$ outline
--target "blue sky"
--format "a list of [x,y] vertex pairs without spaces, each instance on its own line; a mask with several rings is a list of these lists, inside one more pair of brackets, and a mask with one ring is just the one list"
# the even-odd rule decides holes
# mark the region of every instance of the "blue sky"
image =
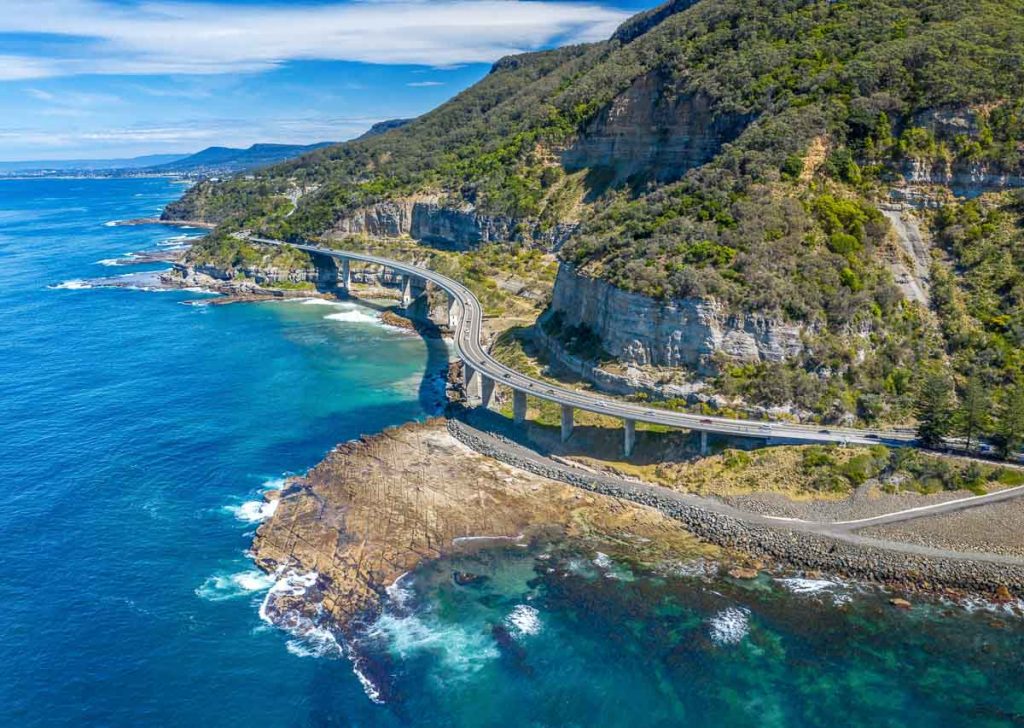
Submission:
[[378,120],[422,114],[480,78],[494,60],[509,53],[605,38],[630,14],[655,4],[656,0],[304,0],[298,3],[287,0],[1,0],[0,27],[0,160],[103,158],[192,151],[216,144],[244,146],[257,142],[304,143],[352,138]]

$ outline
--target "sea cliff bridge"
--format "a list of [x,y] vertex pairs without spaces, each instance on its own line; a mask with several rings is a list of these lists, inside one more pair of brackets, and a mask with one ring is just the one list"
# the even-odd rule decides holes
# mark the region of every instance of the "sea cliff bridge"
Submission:
[[487,407],[491,404],[496,386],[508,387],[513,393],[513,419],[518,425],[526,421],[528,396],[556,403],[561,406],[561,436],[564,442],[572,436],[575,410],[582,410],[621,419],[624,425],[624,455],[631,455],[636,439],[636,424],[640,422],[699,432],[702,452],[707,452],[709,433],[726,436],[761,439],[769,444],[808,443],[913,445],[917,435],[906,430],[838,428],[698,415],[645,406],[566,388],[526,376],[494,359],[481,342],[483,309],[475,295],[463,284],[428,269],[382,257],[306,244],[298,244],[247,235],[238,235],[250,242],[276,246],[290,246],[314,255],[330,257],[339,261],[339,286],[348,294],[352,284],[351,261],[380,266],[400,276],[403,308],[409,309],[425,294],[428,281],[448,295],[448,324],[453,332],[456,352],[463,364],[464,386],[468,401]]

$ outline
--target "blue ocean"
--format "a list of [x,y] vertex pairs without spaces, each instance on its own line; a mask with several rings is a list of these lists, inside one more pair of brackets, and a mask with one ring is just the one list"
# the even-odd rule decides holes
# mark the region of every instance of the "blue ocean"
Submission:
[[[0,475],[8,490],[0,514],[0,726],[46,726],[1006,726],[1024,723],[1024,621],[1000,608],[920,604],[908,613],[890,608],[885,593],[827,579],[712,580],[696,572],[646,574],[561,546],[491,549],[424,566],[402,581],[403,609],[387,611],[357,646],[387,668],[388,701],[373,702],[348,658],[265,624],[258,609],[271,583],[245,556],[260,514],[260,492],[317,463],[337,443],[428,415],[434,405],[423,379],[437,359],[419,337],[383,327],[370,309],[297,302],[199,306],[206,293],[91,286],[88,280],[138,271],[110,264],[130,252],[183,244],[202,231],[149,225],[112,227],[111,221],[155,215],[184,188],[173,180],[0,180]],[[486,574],[490,580],[472,590],[455,586],[449,576],[454,568]],[[513,641],[494,639],[497,624]]]

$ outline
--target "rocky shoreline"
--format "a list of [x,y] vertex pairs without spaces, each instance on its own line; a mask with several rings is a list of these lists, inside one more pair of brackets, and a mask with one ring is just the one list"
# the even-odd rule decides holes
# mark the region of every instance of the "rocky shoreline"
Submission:
[[333,629],[345,634],[374,617],[388,598],[388,589],[404,574],[427,562],[460,550],[479,548],[498,542],[530,543],[539,539],[569,538],[628,561],[644,563],[687,562],[697,558],[723,558],[722,549],[702,543],[679,522],[650,507],[596,492],[585,493],[569,484],[516,468],[465,447],[440,418],[423,423],[407,424],[339,446],[304,476],[290,481],[282,491],[268,492],[272,514],[258,529],[250,551],[257,566],[282,581],[307,579],[304,588],[273,591],[265,609],[268,617],[288,630],[302,624]]
[[710,543],[744,552],[786,568],[830,573],[850,578],[880,583],[909,592],[924,592],[959,599],[976,594],[1005,601],[1009,593],[1024,593],[1024,564],[1012,558],[972,558],[967,554],[942,553],[939,549],[892,544],[854,535],[840,538],[797,528],[791,525],[777,527],[742,521],[729,515],[686,503],[684,499],[647,485],[587,472],[517,453],[519,446],[501,437],[478,431],[460,420],[448,419],[448,427],[453,436],[474,450],[518,468],[586,490],[612,496],[651,507],[683,523],[689,531]]

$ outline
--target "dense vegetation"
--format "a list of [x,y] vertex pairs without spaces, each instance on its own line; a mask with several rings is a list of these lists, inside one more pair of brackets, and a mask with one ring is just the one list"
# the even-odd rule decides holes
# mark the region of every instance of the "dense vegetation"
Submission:
[[[722,365],[717,388],[759,404],[793,403],[828,420],[854,416],[864,421],[911,421],[920,410],[921,372],[937,367],[950,374],[952,404],[963,398],[971,378],[1001,408],[1009,385],[1024,376],[1021,196],[948,203],[928,220],[946,257],[933,270],[935,316],[903,299],[886,262],[898,256],[890,227],[877,206],[908,171],[941,180],[960,171],[991,175],[1021,174],[1024,127],[1024,0],[678,0],[631,20],[606,42],[502,59],[483,80],[429,114],[388,132],[333,146],[259,172],[254,179],[200,184],[167,212],[171,217],[197,217],[221,223],[220,233],[195,253],[223,260],[246,260],[248,246],[222,233],[248,226],[286,239],[324,235],[355,208],[426,192],[447,204],[517,221],[514,244],[530,243],[530,232],[569,219],[583,221],[560,255],[586,273],[657,299],[711,295],[735,308],[807,324],[808,354],[784,365]],[[602,167],[565,168],[560,156],[594,131],[613,98],[654,74],[662,85],[658,105],[689,97],[706,100],[713,118],[741,120],[740,134],[722,145],[711,161],[692,169],[641,170],[624,179]],[[584,348],[601,349],[583,330],[568,336]]]

